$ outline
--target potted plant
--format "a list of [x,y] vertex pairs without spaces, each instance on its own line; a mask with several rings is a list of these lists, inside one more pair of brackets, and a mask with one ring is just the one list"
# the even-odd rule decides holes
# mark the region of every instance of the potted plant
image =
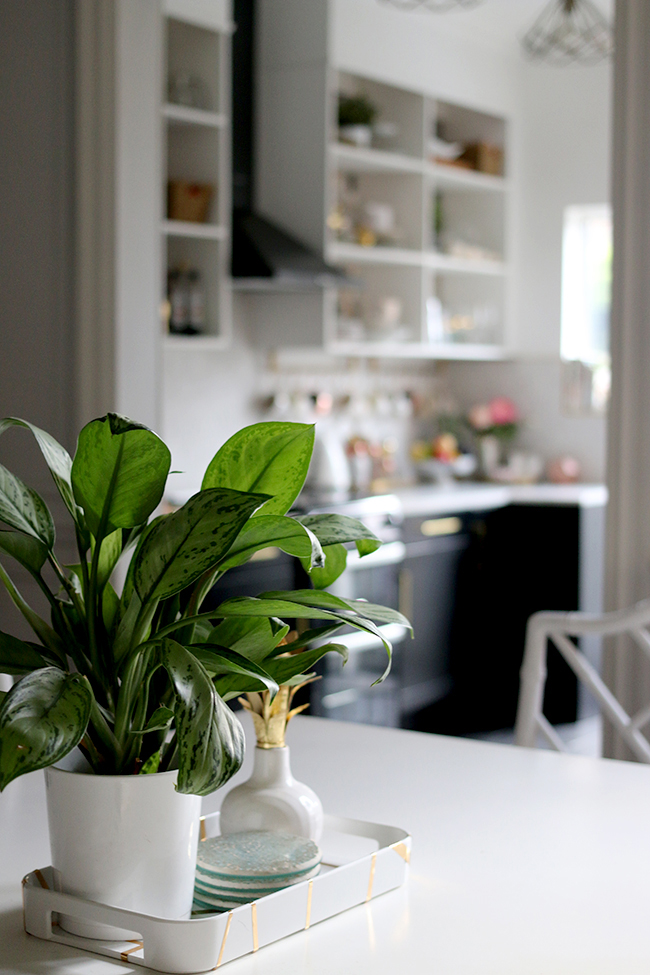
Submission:
[[[345,624],[379,634],[377,623],[404,619],[396,612],[360,601],[341,600],[322,590],[345,568],[345,543],[354,542],[362,556],[381,544],[360,522],[331,514],[296,519],[287,515],[304,482],[313,448],[314,427],[293,423],[260,423],[239,431],[217,453],[206,470],[201,490],[177,511],[150,519],[162,498],[170,465],[170,451],[153,431],[117,414],[108,414],[81,429],[74,459],[47,433],[21,419],[0,420],[0,434],[14,425],[32,431],[74,526],[79,563],[65,567],[56,556],[54,519],[40,496],[0,464],[0,581],[34,633],[34,641],[23,641],[0,631],[0,672],[20,678],[0,702],[0,789],[25,772],[46,768],[53,865],[60,870],[64,889],[94,899],[168,917],[186,916],[191,905],[200,798],[224,784],[241,766],[244,750],[243,729],[226,701],[243,693],[268,692],[272,700],[281,685],[303,682],[318,659],[331,650],[345,654],[345,647],[323,641]],[[206,594],[223,574],[270,545],[303,559],[317,588],[230,599],[213,610],[201,611]],[[47,601],[51,617],[41,619],[19,592],[5,568],[5,555],[29,571]],[[286,655],[287,617],[323,621],[323,628],[303,634]],[[91,937],[110,936],[102,926],[63,919],[69,930]],[[121,594],[110,580],[118,561],[131,556]],[[85,763],[85,773],[53,767],[76,757]]]
[[372,139],[372,124],[377,114],[377,110],[371,101],[364,96],[352,96],[339,94],[338,109],[339,138],[343,141],[359,147],[370,147]]

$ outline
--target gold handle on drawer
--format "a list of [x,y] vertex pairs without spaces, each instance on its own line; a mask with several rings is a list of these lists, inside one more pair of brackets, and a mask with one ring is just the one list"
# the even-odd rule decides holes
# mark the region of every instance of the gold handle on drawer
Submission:
[[421,534],[427,537],[431,537],[455,534],[461,531],[462,527],[462,522],[460,518],[454,517],[439,518],[426,520],[421,523],[420,528]]

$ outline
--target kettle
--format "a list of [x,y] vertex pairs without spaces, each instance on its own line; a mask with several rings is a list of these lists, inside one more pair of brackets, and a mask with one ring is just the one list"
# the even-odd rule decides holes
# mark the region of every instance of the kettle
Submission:
[[351,484],[351,470],[340,437],[335,427],[329,424],[323,423],[316,425],[316,435],[313,455],[307,478],[307,484],[309,488],[323,492],[346,492],[350,490]]

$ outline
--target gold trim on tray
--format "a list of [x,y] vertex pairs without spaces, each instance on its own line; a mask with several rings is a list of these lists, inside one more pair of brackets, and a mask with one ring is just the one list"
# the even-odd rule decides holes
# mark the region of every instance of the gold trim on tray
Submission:
[[34,873],[38,880],[42,888],[48,890],[50,889],[42,873],[39,869],[35,869]]
[[132,947],[120,953],[120,957],[121,961],[126,962],[130,954],[143,948],[143,941],[135,941]]
[[207,838],[207,834],[205,822],[205,817],[200,817],[200,841],[205,841]]
[[390,848],[394,850],[407,864],[410,863],[410,851],[404,842],[399,842],[394,844]]
[[228,917],[220,950],[217,962],[215,969],[221,966],[225,949],[226,943],[228,936],[232,920],[233,912],[229,911]]
[[371,899],[375,873],[376,861],[377,854],[373,852],[371,860],[370,873],[368,886],[366,898],[366,903]]
[[252,929],[253,941],[253,952],[257,952],[259,947],[258,938],[257,915],[257,906],[256,902],[252,902],[251,905]]
[[308,886],[307,902],[306,915],[305,930],[309,929],[310,925],[311,917],[312,897],[313,889],[313,880],[310,880]]

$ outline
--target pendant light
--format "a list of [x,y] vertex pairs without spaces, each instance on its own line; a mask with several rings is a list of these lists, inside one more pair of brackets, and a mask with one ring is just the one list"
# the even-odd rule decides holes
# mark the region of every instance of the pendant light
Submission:
[[418,9],[427,10],[435,12],[444,12],[456,8],[470,8],[476,6],[484,0],[382,0],[382,2],[387,3],[399,9],[409,11]]
[[559,65],[573,63],[594,64],[611,56],[613,49],[612,29],[606,18],[590,0],[552,0],[522,39],[523,49],[531,59],[540,60]]

